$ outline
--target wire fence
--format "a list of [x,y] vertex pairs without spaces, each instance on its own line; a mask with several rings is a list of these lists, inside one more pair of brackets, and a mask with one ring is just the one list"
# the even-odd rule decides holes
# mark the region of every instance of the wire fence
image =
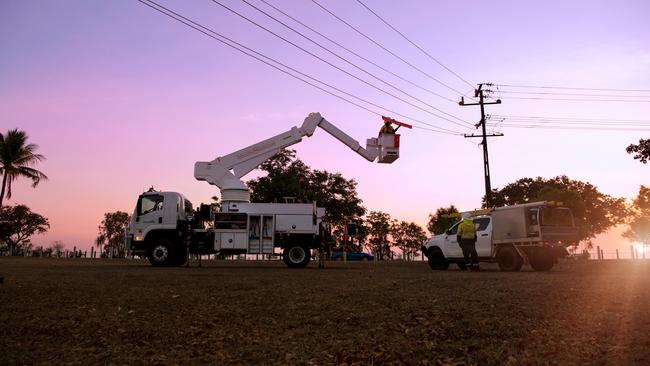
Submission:
[[[631,244],[629,248],[607,249],[603,249],[599,246],[589,249],[585,249],[577,251],[570,251],[568,259],[574,259],[604,261],[619,260],[643,260],[650,259],[650,253],[646,253],[645,248],[640,248]],[[50,249],[40,249],[22,251],[13,255],[23,257],[56,258],[108,259],[119,258],[119,256],[109,251],[103,251],[97,250],[93,247],[88,250],[77,249],[75,246],[72,250],[66,250],[54,251]],[[204,260],[259,260],[263,261],[282,260],[282,253],[278,251],[274,254],[244,254],[222,255],[215,254],[200,256]],[[391,255],[386,255],[381,260],[414,262],[427,260],[426,256],[420,252],[405,255],[399,252],[391,252]],[[128,259],[138,259],[138,256],[134,256],[129,253],[125,258]],[[370,253],[374,256],[373,260],[379,260],[380,256],[376,253]],[[190,255],[190,259],[199,259],[198,255]],[[347,260],[346,256],[342,256],[343,260]],[[4,253],[5,257],[9,253]]]
[[598,246],[589,250],[583,250],[582,253],[575,254],[576,257],[582,255],[586,257],[586,259],[599,260],[643,260],[650,259],[650,253],[646,253],[645,247],[642,249],[630,244],[629,248],[610,250],[612,249],[605,250]]

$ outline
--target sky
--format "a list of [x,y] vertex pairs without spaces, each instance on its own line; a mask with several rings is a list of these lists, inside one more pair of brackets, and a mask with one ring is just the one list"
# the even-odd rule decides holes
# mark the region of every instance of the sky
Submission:
[[[309,112],[318,112],[360,142],[376,135],[382,121],[379,116],[318,90],[197,32],[135,0],[97,1],[0,1],[0,130],[23,129],[47,159],[37,167],[50,177],[34,190],[28,180],[16,180],[10,204],[25,204],[51,221],[49,233],[33,237],[33,244],[47,246],[56,239],[71,247],[90,249],[105,211],[132,211],[138,195],[149,187],[185,193],[193,203],[208,202],[219,190],[192,177],[195,161],[208,161],[300,125]],[[484,192],[482,151],[477,139],[463,139],[462,134],[479,132],[441,118],[472,125],[480,120],[479,108],[456,104],[461,94],[471,95],[476,83],[615,89],[649,90],[650,80],[650,4],[646,1],[581,1],[380,1],[364,0],[365,4],[461,78],[457,77],[412,46],[354,0],[317,0],[324,6],[418,69],[411,67],[346,26],[311,1],[266,1],[357,53],[429,91],[406,83],[335,46],[256,0],[247,0],[389,84],[376,80],[263,15],[242,1],[218,1],[318,56],[313,57],[209,0],[179,1],[158,0],[160,4],[274,59],[407,118],[367,105],[371,109],[422,128],[402,129],[400,157],[394,164],[371,164],[321,130],[294,147],[303,161],[314,169],[338,172],[358,182],[358,192],[367,209],[388,212],[393,218],[425,224],[429,213],[452,203],[464,211],[480,207]],[[641,184],[649,185],[647,167],[625,152],[626,146],[648,136],[648,131],[513,128],[504,126],[494,128],[505,135],[488,140],[492,185],[496,189],[523,177],[564,175],[596,185],[601,192],[617,197],[634,198]],[[514,99],[507,91],[521,90],[502,86],[492,96],[502,98],[502,104],[485,106],[487,114],[647,121],[650,103]],[[597,243],[609,249],[627,246],[618,229],[598,239]],[[322,62],[323,59],[409,102],[400,101]],[[432,131],[433,125],[454,131],[451,135]],[[580,93],[576,90],[555,90],[551,92]]]

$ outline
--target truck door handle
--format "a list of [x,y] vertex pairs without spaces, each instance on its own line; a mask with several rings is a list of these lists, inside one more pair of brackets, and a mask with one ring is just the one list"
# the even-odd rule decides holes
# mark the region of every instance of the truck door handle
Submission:
[[487,233],[485,234],[480,235],[484,237],[489,235]]

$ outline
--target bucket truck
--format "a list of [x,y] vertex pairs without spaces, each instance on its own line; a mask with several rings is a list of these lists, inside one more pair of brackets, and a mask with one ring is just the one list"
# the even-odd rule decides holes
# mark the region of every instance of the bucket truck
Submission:
[[[221,204],[218,212],[213,212],[209,205],[202,205],[195,211],[190,201],[180,193],[151,191],[142,193],[138,198],[134,212],[126,231],[126,246],[133,254],[146,256],[153,266],[183,265],[187,260],[189,254],[252,254],[275,255],[277,247],[281,249],[284,262],[288,267],[306,267],[311,259],[311,249],[321,247],[322,221],[326,211],[313,203],[250,203],[250,190],[241,179],[265,161],[287,147],[301,142],[303,138],[312,136],[317,127],[322,129],[370,162],[391,163],[399,158],[400,135],[393,133],[381,134],[377,137],[367,139],[365,147],[317,113],[311,113],[300,127],[293,127],[288,131],[211,161],[195,163],[194,175],[197,180],[205,181],[219,188],[221,193]],[[409,125],[383,116],[385,122],[401,127],[412,128]]]

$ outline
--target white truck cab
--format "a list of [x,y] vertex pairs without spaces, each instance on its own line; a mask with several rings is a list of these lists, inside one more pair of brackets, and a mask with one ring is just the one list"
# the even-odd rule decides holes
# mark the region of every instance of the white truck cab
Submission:
[[[524,264],[530,264],[534,270],[543,271],[550,270],[560,256],[566,255],[566,247],[577,244],[578,234],[570,208],[558,206],[555,202],[543,201],[470,212],[477,232],[476,250],[480,261],[487,262],[497,262],[501,270],[510,271],[519,271]],[[446,270],[451,263],[456,263],[460,268],[465,268],[465,261],[456,237],[459,221],[453,225],[444,233],[434,236],[420,249],[427,256],[430,267],[435,270]]]
[[188,223],[194,213],[191,202],[182,194],[175,192],[161,192],[152,191],[143,193],[139,196],[126,233],[127,247],[133,254],[146,255],[153,264],[183,264],[188,256],[181,249],[174,251],[176,247],[180,248],[184,233],[189,230]]

